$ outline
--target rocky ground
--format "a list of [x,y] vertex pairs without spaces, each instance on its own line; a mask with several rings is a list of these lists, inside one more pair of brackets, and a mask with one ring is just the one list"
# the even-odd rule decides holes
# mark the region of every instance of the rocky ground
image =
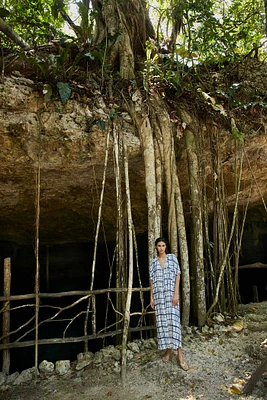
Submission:
[[199,399],[210,400],[232,399],[263,400],[267,399],[267,375],[263,375],[249,395],[242,395],[242,389],[263,358],[267,356],[266,342],[267,336],[267,302],[262,303],[251,303],[240,308],[240,317],[235,321],[228,321],[220,315],[216,315],[217,323],[212,328],[204,327],[201,332],[194,328],[188,328],[184,334],[184,355],[189,365],[189,369],[186,373],[179,366],[174,355],[168,364],[162,363],[162,353],[157,350],[154,342],[150,340],[145,342],[137,341],[133,343],[129,355],[126,382],[122,384],[120,376],[120,363],[117,356],[117,349],[113,347],[100,352],[102,362],[98,363],[96,355],[93,362],[77,371],[77,362],[72,364],[70,370],[66,373],[61,375],[57,373],[45,374],[40,374],[37,383],[29,382],[18,385],[4,383],[0,387],[0,400],[74,400],[78,399],[95,400],[109,399],[120,400],[128,399],[139,400],[143,399],[162,400],[166,399],[195,400]]

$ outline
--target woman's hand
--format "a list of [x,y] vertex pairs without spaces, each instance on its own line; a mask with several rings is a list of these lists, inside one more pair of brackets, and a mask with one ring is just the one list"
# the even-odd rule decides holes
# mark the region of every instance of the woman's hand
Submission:
[[172,298],[172,304],[173,306],[177,306],[179,302],[179,295],[174,293],[173,297]]
[[150,303],[151,308],[154,310],[155,309],[154,300],[155,299],[151,298]]

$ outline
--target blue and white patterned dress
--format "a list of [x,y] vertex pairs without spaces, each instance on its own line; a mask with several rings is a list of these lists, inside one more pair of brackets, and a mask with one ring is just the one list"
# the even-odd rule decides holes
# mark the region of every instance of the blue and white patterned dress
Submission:
[[159,350],[170,349],[176,349],[182,346],[181,336],[180,315],[179,302],[177,306],[172,306],[172,299],[174,292],[177,275],[181,273],[178,261],[174,254],[167,254],[164,267],[162,268],[157,257],[152,260],[150,268],[150,278],[153,282],[153,295],[156,314],[156,319],[158,342],[158,346]]

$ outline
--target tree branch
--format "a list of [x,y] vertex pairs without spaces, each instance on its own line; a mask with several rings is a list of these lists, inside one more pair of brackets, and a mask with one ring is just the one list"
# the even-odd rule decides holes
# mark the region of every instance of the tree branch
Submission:
[[0,31],[1,31],[14,42],[18,45],[23,49],[27,49],[30,48],[29,44],[22,39],[10,26],[6,24],[2,18],[0,16]]
[[70,26],[73,30],[79,39],[81,36],[81,34],[78,28],[79,28],[72,20],[69,16],[64,10],[60,10],[60,13],[62,17]]

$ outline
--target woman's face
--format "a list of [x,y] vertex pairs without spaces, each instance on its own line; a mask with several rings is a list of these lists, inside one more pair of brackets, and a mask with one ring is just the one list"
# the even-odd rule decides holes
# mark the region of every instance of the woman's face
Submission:
[[166,251],[166,244],[162,241],[161,241],[157,243],[156,248],[159,255],[162,254],[164,254]]

